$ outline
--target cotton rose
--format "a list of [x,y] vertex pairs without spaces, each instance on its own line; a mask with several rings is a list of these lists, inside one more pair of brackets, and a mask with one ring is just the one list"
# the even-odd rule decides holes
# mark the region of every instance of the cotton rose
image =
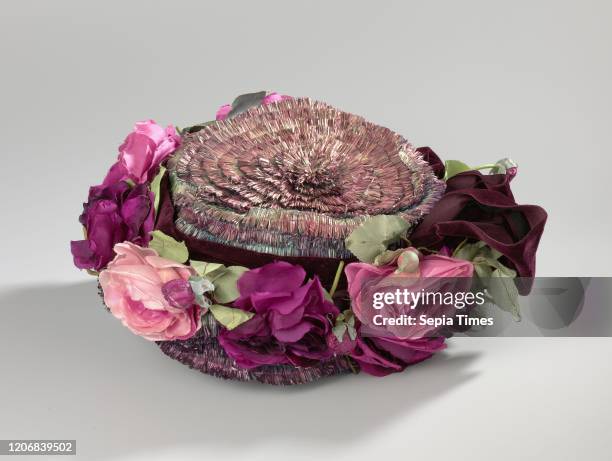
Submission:
[[201,309],[195,302],[189,287],[189,277],[196,275],[194,268],[160,257],[154,249],[138,247],[130,242],[116,244],[114,250],[117,256],[99,276],[99,282],[103,291],[105,303],[113,315],[134,333],[152,341],[183,340],[192,337],[201,326]]
[[[398,290],[423,296],[427,293],[436,293],[454,300],[457,294],[463,297],[471,288],[473,272],[473,266],[471,262],[437,254],[423,256],[412,247],[402,251],[388,264],[381,266],[360,262],[347,265],[345,272],[348,282],[348,291],[351,302],[351,308],[361,325],[360,330],[361,336],[367,335],[396,340],[432,338],[439,337],[442,326],[431,325],[420,320],[424,318],[433,319],[447,317],[451,318],[468,306],[441,302],[432,296],[432,300],[422,300],[416,306],[411,303],[412,298],[403,296],[390,303],[384,303],[381,295],[393,294]],[[393,324],[389,323],[381,325],[383,319],[400,318],[402,315],[414,318],[414,325]],[[420,255],[415,267],[402,262],[405,256],[414,256],[416,253]],[[381,296],[378,300],[379,306],[375,302],[375,295]],[[404,272],[405,268],[409,268],[409,272]]]
[[332,334],[331,327],[333,319],[340,313],[337,308],[327,297],[317,277],[304,283],[306,273],[301,267],[284,262],[274,262],[244,273],[238,281],[239,298],[233,303],[234,307],[253,313],[253,318],[231,330],[222,330],[217,338],[225,351],[242,368],[252,368],[263,365],[280,364],[291,364],[295,366],[308,366],[330,357],[334,353],[328,345],[328,336]]
[[117,162],[110,169],[103,183],[105,185],[128,179],[137,184],[150,182],[158,172],[160,164],[180,146],[180,137],[173,126],[169,125],[165,128],[157,124],[152,119],[136,123],[133,132],[129,134],[119,148],[119,154]]
[[113,259],[115,254],[113,248],[117,243],[127,241],[142,246],[146,246],[150,240],[150,234],[154,226],[154,197],[145,184],[132,187],[123,181],[106,186],[102,185],[91,187],[89,193],[88,201],[84,203],[83,212],[78,219],[86,231],[86,239],[71,242],[71,251],[73,255],[74,263],[78,268],[84,269],[101,270]]

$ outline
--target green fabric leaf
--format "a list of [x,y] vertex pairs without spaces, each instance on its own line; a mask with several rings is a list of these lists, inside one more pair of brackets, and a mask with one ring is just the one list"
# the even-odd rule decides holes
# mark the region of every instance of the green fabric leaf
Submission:
[[217,321],[229,330],[231,330],[251,319],[255,315],[251,312],[248,312],[243,310],[217,304],[214,304],[209,307],[209,310]]
[[447,180],[452,177],[458,174],[463,172],[473,170],[470,166],[460,161],[456,160],[445,160],[445,173],[444,180]]
[[214,263],[191,260],[190,264],[196,271],[199,275],[208,279],[212,281],[224,272],[225,272],[226,268],[223,264],[218,263]]
[[350,312],[349,310],[350,314],[349,316],[348,314],[348,318],[346,321],[347,325],[353,327],[354,327],[355,323],[355,317],[351,310]]
[[177,262],[182,263],[186,262],[189,256],[188,249],[184,242],[179,242],[170,236],[164,234],[161,230],[156,230],[151,233],[152,239],[149,244],[149,247],[154,249],[161,257],[176,261]]
[[474,263],[474,269],[478,277],[482,279],[487,279],[491,277],[492,271],[491,266],[485,262],[486,263]]
[[344,336],[347,330],[347,325],[344,323],[339,323],[333,327],[332,331],[335,337],[337,338],[338,342],[342,342],[344,338]]
[[157,214],[159,206],[160,196],[160,187],[161,181],[163,177],[166,172],[166,168],[164,166],[160,166],[160,170],[159,172],[152,181],[150,185],[151,192],[154,194],[154,209]]
[[338,315],[335,320],[335,325],[332,329],[333,334],[334,334],[339,342],[343,342],[345,334],[348,332],[348,335],[351,340],[355,339],[357,335],[357,332],[355,328],[355,318],[353,313],[349,308]]
[[519,292],[514,282],[514,277],[510,277],[500,269],[494,269],[488,282],[487,290],[491,296],[495,304],[502,309],[511,313],[515,320],[520,320],[520,307],[518,301]]
[[462,243],[455,249],[453,253],[453,257],[469,261],[473,261],[474,259],[481,251],[486,245],[486,242],[479,241],[475,243]]
[[193,133],[197,132],[210,125],[216,122],[216,120],[211,120],[213,121],[209,121],[201,123],[188,127],[184,128],[180,133],[182,134],[187,133]]
[[480,241],[473,243],[466,243],[464,242],[455,249],[452,256],[459,259],[462,259],[476,263],[482,262],[482,260],[490,260],[492,266],[498,265],[495,261],[501,257],[502,253],[490,247],[484,241]]
[[253,107],[259,106],[263,101],[266,95],[266,91],[262,91],[253,93],[243,94],[235,98],[231,105],[232,108],[228,115],[228,118],[232,118],[244,112]]
[[407,222],[403,219],[397,216],[383,215],[379,215],[371,218],[366,221],[352,231],[345,241],[346,247],[350,251],[362,262],[373,263],[378,256],[385,251],[390,244],[397,241],[405,234],[409,227]]
[[485,265],[493,269],[499,270],[504,276],[508,277],[513,278],[517,275],[515,271],[505,266],[495,258],[487,255],[485,250],[484,255],[480,255],[476,256],[473,260],[474,265]]
[[227,267],[222,264],[198,261],[192,260],[190,263],[199,275],[209,280],[213,283],[215,288],[213,294],[214,299],[219,303],[225,304],[230,303],[237,299],[239,295],[237,284],[238,279],[249,269],[241,266],[231,266]]
[[481,241],[474,243],[463,243],[456,248],[453,254],[454,257],[472,262],[477,276],[480,287],[486,289],[488,294],[499,308],[512,314],[515,320],[520,320],[520,307],[518,301],[518,290],[514,281],[517,275],[516,271],[503,265],[498,259],[503,255],[498,251],[493,249]]
[[218,276],[214,279],[215,289],[213,296],[216,301],[223,304],[231,303],[239,297],[239,292],[237,286],[237,281],[245,272],[249,270],[248,268],[239,266],[229,266]]

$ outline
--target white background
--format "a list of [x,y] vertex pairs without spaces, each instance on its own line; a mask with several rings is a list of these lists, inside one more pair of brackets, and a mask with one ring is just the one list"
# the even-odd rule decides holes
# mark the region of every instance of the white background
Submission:
[[306,1],[302,2],[218,2],[6,1],[0,12],[0,126],[2,131],[1,206],[0,438],[77,438],[79,460],[219,459],[473,459],[610,459],[610,339],[452,339],[448,351],[399,375],[378,379],[362,376],[326,380],[311,386],[280,388],[224,382],[189,370],[163,356],[156,347],[132,335],[102,309],[94,281],[72,267],[68,240],[81,238],[77,217],[89,185],[99,183],[134,121],[149,118],[182,126],[212,119],[217,107],[241,93],[265,89],[323,100],[400,132],[418,146],[429,145],[442,157],[479,165],[510,155],[520,166],[513,188],[518,202],[541,204],[550,214],[538,256],[538,275],[611,275],[609,178],[612,111],[612,7],[605,1],[411,2]]

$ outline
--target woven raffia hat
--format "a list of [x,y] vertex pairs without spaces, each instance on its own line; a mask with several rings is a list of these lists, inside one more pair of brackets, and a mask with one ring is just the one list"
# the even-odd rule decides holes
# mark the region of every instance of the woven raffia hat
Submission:
[[[262,92],[244,95],[220,109],[215,120],[176,132],[173,127],[163,128],[151,121],[141,122],[121,146],[118,162],[112,167],[102,185],[92,187],[81,219],[87,239],[72,243],[76,264],[99,275],[104,298],[111,312],[134,332],[157,343],[165,354],[193,368],[219,377],[276,384],[305,383],[321,377],[364,370],[380,375],[426,358],[443,345],[445,339],[430,337],[399,345],[409,353],[395,353],[398,345],[359,337],[361,319],[351,311],[350,271],[367,262],[377,267],[407,270],[404,261],[416,257],[416,271],[423,254],[407,245],[410,234],[443,196],[445,186],[438,157],[427,148],[417,150],[399,134],[322,102]],[[372,252],[364,231],[377,222],[374,234],[382,236]],[[511,177],[513,165],[498,165],[498,173]]]

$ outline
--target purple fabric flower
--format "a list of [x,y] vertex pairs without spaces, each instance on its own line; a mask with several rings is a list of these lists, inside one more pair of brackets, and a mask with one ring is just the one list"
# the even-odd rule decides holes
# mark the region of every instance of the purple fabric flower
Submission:
[[362,337],[358,335],[355,346],[350,355],[358,364],[363,372],[376,376],[385,376],[389,374],[402,371],[408,366],[429,358],[436,352],[445,348],[445,337],[426,338],[414,340],[394,338],[370,337]]
[[116,243],[127,241],[142,246],[147,246],[154,226],[154,209],[153,205],[154,197],[146,185],[137,185],[132,188],[124,181],[106,186],[102,185],[90,187],[88,202],[84,204],[84,210],[79,219],[86,231],[86,240],[71,241],[71,250],[74,259],[74,263],[78,268],[85,269],[101,270],[112,260],[115,254],[113,248]]
[[337,307],[327,299],[318,278],[312,279],[303,284],[306,273],[301,267],[284,262],[274,262],[245,273],[238,281],[239,298],[235,302],[233,306],[255,314],[250,320],[232,330],[224,330],[218,335],[219,342],[229,356],[233,358],[240,367],[249,368],[270,364],[291,364],[295,366],[308,366],[331,356],[333,352],[328,345],[328,337],[331,333],[331,322],[339,313]]

